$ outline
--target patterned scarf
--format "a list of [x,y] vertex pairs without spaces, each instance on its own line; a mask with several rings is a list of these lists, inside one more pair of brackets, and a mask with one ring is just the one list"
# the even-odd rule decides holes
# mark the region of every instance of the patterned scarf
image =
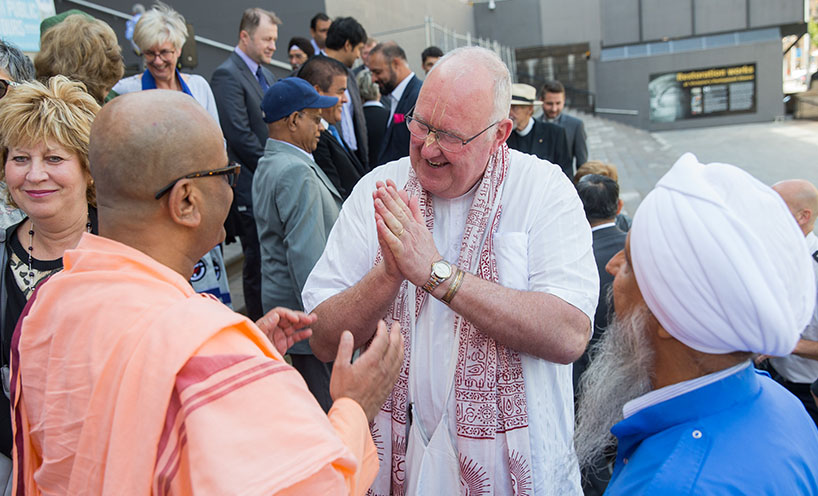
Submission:
[[[517,352],[497,343],[456,313],[452,331],[459,340],[454,382],[456,409],[456,437],[462,493],[470,495],[511,494],[521,496],[533,494],[526,396],[520,356]],[[404,281],[396,299],[385,317],[386,323],[399,322],[404,339],[405,360],[398,379],[391,394],[374,420],[372,431],[381,464],[378,475],[367,495],[378,496],[406,494],[405,475],[408,395],[412,318],[416,322],[428,294],[419,287],[410,295],[408,280]],[[477,191],[468,214],[457,265],[463,270],[495,283],[499,281],[493,242],[502,212],[501,195],[509,164],[509,149],[504,143],[491,158]],[[434,229],[434,212],[430,194],[423,189],[411,168],[405,188],[410,196],[417,196],[429,230]],[[495,470],[498,459],[506,462],[508,471]],[[380,250],[374,263],[383,260]],[[414,313],[409,299],[415,297]]]

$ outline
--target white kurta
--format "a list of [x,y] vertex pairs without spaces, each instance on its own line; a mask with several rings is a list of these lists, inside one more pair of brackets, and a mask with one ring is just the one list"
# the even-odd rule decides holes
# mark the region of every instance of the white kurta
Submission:
[[[500,283],[506,287],[552,294],[577,307],[592,320],[598,297],[598,277],[593,255],[591,232],[580,201],[573,186],[559,168],[535,157],[510,150],[511,160],[502,198],[503,212],[494,240]],[[535,494],[581,494],[578,469],[573,458],[573,399],[571,366],[555,364],[526,354],[524,349],[521,354],[528,407]],[[307,281],[302,295],[305,309],[310,312],[323,301],[358,282],[372,267],[378,248],[372,197],[376,181],[394,180],[399,187],[406,183],[410,166],[409,157],[375,168],[359,182],[346,202],[330,235],[324,252]],[[429,297],[413,329],[410,374],[410,396],[415,405],[416,419],[430,437],[447,409],[450,432],[455,445],[454,404],[451,386],[456,357],[453,327],[454,311],[439,301]],[[433,196],[435,216],[434,241],[441,255],[452,263],[457,259],[465,225],[465,217],[473,199],[474,189],[462,197],[448,200]],[[407,480],[417,467],[409,466]],[[495,469],[506,470],[501,464]]]

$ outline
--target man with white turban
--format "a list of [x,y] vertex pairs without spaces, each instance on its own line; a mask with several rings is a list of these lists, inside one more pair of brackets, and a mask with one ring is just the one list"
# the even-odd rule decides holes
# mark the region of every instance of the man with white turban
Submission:
[[724,164],[701,165],[692,154],[683,155],[639,206],[624,250],[612,259],[607,268],[614,275],[613,292],[616,319],[605,334],[584,377],[575,441],[580,464],[587,465],[618,440],[615,468],[606,494],[818,494],[818,432],[799,401],[764,373],[755,371],[750,360],[753,354],[786,355],[793,350],[814,309],[816,286],[804,237],[781,198],[775,192],[736,167]]

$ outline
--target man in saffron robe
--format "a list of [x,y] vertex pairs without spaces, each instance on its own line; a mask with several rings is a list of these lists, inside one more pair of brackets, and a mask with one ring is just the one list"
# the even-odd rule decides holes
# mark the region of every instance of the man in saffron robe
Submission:
[[403,355],[399,331],[380,325],[368,350],[351,365],[352,337],[347,332],[339,347],[330,389],[336,403],[325,416],[297,372],[283,361],[281,351],[310,332],[296,329],[313,324],[315,317],[279,308],[267,313],[257,325],[208,296],[194,293],[187,281],[198,258],[224,237],[223,223],[231,201],[237,167],[228,164],[220,130],[199,105],[184,94],[160,90],[126,95],[107,105],[92,127],[89,155],[98,193],[100,236],[85,235],[76,249],[65,253],[65,271],[39,288],[21,319],[13,343],[12,403],[15,426],[15,494],[363,494],[373,479],[379,462],[367,427],[394,382]]

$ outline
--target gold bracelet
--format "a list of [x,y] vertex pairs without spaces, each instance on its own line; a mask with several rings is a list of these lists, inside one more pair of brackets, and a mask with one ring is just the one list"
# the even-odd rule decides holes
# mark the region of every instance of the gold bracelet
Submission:
[[446,303],[447,305],[451,303],[452,300],[459,288],[462,283],[465,273],[462,269],[457,268],[457,272],[450,288],[447,292],[442,298],[442,301]]

